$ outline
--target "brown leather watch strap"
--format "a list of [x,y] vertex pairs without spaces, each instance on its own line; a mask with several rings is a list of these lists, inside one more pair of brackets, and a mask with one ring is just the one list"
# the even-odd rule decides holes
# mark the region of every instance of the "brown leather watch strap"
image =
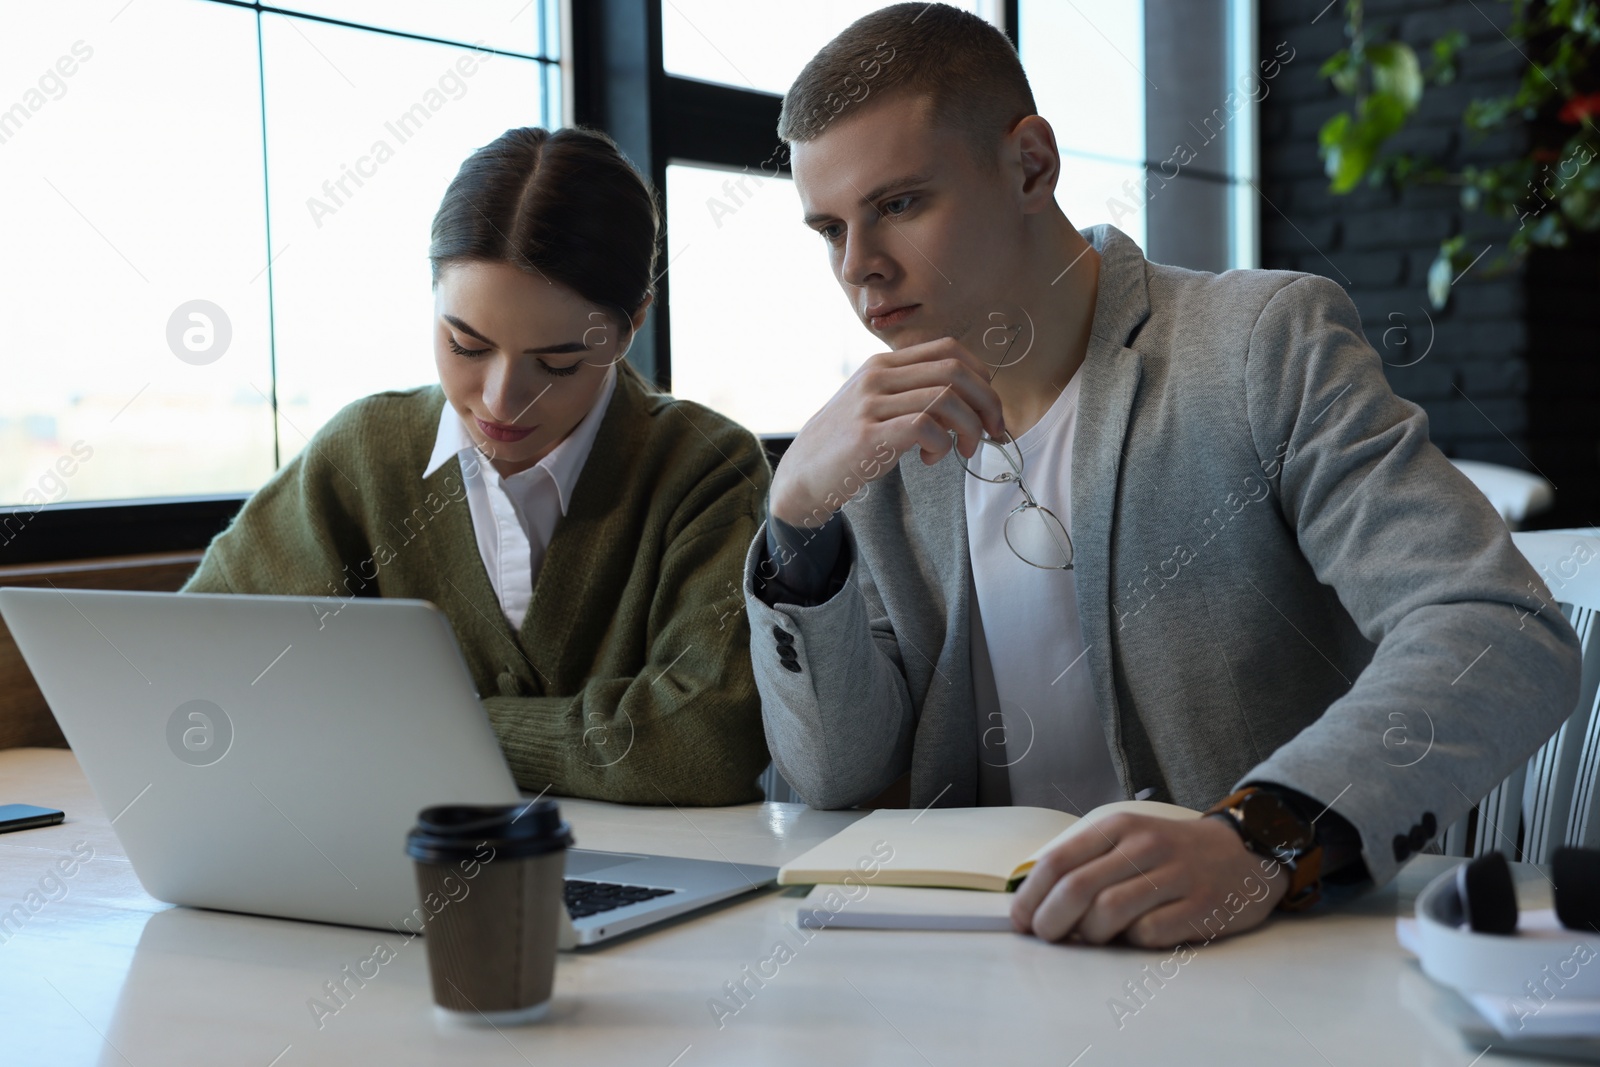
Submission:
[[1283,865],[1289,871],[1289,888],[1276,907],[1282,911],[1299,911],[1312,907],[1321,900],[1321,866],[1323,849],[1313,836],[1311,846],[1291,860],[1284,859],[1274,843],[1254,839],[1233,810],[1247,798],[1259,792],[1268,796],[1299,825],[1304,825],[1300,818],[1281,797],[1258,786],[1246,786],[1223,798],[1206,811],[1204,815],[1227,814],[1248,848]]
[[1308,909],[1321,900],[1320,874],[1322,851],[1321,845],[1315,845],[1296,860],[1294,867],[1290,872],[1290,887],[1277,906],[1280,910],[1297,911]]

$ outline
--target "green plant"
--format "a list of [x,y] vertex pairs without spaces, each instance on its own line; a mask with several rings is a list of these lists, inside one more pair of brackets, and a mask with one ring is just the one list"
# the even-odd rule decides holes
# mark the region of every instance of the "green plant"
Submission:
[[[1479,139],[1516,121],[1528,122],[1535,133],[1531,149],[1520,157],[1485,166],[1468,165],[1452,171],[1421,155],[1382,152],[1386,143],[1401,131],[1420,103],[1427,86],[1447,84],[1455,79],[1457,55],[1468,39],[1456,30],[1432,43],[1426,70],[1410,46],[1364,26],[1363,0],[1346,0],[1345,15],[1349,46],[1328,59],[1319,70],[1341,94],[1354,99],[1354,110],[1335,113],[1320,129],[1319,148],[1333,193],[1348,193],[1365,179],[1370,185],[1441,184],[1459,186],[1463,209],[1519,224],[1502,252],[1485,269],[1497,273],[1521,262],[1534,246],[1564,247],[1573,231],[1600,231],[1600,167],[1588,166],[1600,151],[1595,118],[1600,112],[1600,0],[1511,0],[1512,21],[1508,36],[1530,60],[1515,94],[1472,100],[1463,111],[1462,124]],[[1459,234],[1443,241],[1429,274],[1429,296],[1436,309],[1445,307],[1456,271],[1467,264],[1467,234]]]
[[1379,153],[1384,143],[1399,132],[1422,99],[1425,83],[1446,84],[1455,78],[1455,53],[1465,44],[1466,36],[1457,30],[1433,43],[1431,64],[1425,73],[1413,48],[1401,41],[1374,41],[1363,23],[1363,0],[1346,0],[1347,33],[1351,43],[1324,62],[1319,71],[1343,95],[1354,98],[1354,111],[1340,111],[1328,119],[1319,132],[1319,147],[1334,193],[1348,193],[1366,176],[1376,181],[1384,176]]

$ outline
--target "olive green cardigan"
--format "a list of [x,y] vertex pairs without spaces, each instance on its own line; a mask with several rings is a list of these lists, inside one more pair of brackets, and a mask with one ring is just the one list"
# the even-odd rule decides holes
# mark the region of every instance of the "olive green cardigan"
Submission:
[[701,405],[654,393],[632,372],[622,372],[565,514],[557,523],[519,633],[508,625],[479,554],[458,456],[424,479],[445,398],[438,385],[372,395],[346,406],[250,499],[230,526],[215,538],[182,592],[402,597],[428,600],[446,612],[516,781],[527,790],[642,804],[734,804],[762,799],[756,780],[769,760],[749,653],[749,627],[740,592],[743,558],[760,522],[771,471],[760,443],[747,430]]

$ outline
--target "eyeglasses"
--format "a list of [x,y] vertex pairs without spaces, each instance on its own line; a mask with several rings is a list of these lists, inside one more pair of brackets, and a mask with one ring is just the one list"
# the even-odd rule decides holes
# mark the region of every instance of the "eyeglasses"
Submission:
[[[955,450],[956,458],[968,475],[992,484],[1015,484],[1023,496],[1023,501],[1010,511],[1004,523],[1004,535],[1009,548],[1023,562],[1040,569],[1068,570],[1073,568],[1073,545],[1064,523],[1051,511],[1038,502],[1022,480],[1024,461],[1020,448],[1008,433],[1002,441],[985,434],[979,438],[979,446],[970,461]],[[996,476],[982,473],[987,466],[1003,464],[1004,468]],[[1007,356],[1021,329],[1020,324],[1006,350]],[[1003,357],[995,372],[1006,363]]]

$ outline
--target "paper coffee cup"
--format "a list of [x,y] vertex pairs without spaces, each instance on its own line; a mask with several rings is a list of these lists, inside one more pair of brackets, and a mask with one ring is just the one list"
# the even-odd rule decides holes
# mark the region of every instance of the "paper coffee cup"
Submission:
[[424,923],[432,993],[440,1014],[452,1021],[506,1025],[532,1021],[547,1013],[552,993],[557,943],[564,906],[565,851],[573,842],[570,826],[561,819],[556,801],[545,799],[531,804],[434,806],[421,811],[406,840],[427,918]]

